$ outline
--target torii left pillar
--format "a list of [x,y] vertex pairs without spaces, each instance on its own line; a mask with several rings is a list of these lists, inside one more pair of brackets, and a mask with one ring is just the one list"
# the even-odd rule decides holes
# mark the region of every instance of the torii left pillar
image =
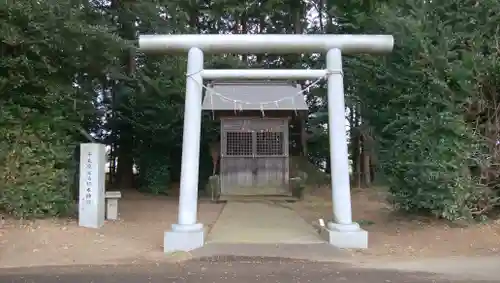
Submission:
[[164,252],[185,251],[189,251],[203,246],[204,242],[204,228],[202,224],[197,222],[198,189],[199,173],[200,139],[201,133],[202,111],[202,93],[203,79],[201,75],[203,68],[204,58],[202,50],[198,48],[191,48],[188,53],[186,91],[184,117],[181,172],[178,219],[178,223],[172,225],[172,230],[164,233]]

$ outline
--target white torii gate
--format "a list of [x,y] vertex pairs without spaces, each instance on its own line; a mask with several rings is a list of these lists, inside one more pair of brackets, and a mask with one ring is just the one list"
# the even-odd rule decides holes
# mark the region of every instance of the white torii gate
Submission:
[[[180,192],[178,214],[178,223],[172,225],[172,230],[165,232],[164,243],[165,252],[192,250],[204,246],[204,225],[197,222],[200,139],[202,116],[202,101],[203,79],[315,79],[326,76],[328,81],[328,122],[331,164],[331,179],[333,210],[333,219],[324,229],[328,236],[330,244],[343,248],[368,248],[368,233],[352,220],[347,140],[345,126],[345,111],[342,60],[342,54],[372,53],[389,53],[393,50],[394,40],[391,35],[313,35],[291,34],[254,34],[234,35],[204,34],[202,35],[140,35],[139,40],[139,49],[144,52],[161,53],[188,52],[186,91],[183,136]],[[204,53],[271,53],[280,54],[309,52],[313,53],[326,52],[326,70],[243,69],[217,70],[204,69]]]

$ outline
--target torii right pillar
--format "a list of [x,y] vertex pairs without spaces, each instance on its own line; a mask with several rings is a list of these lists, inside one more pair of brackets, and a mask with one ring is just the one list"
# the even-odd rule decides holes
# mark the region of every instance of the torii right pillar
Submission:
[[328,106],[328,123],[330,154],[333,214],[333,219],[329,221],[322,233],[326,235],[330,244],[340,248],[368,248],[368,232],[360,228],[359,224],[352,221],[352,215],[349,168],[345,113],[344,90],[343,79],[342,54],[340,49],[332,49],[327,52],[326,61],[328,72],[328,88],[327,92]]

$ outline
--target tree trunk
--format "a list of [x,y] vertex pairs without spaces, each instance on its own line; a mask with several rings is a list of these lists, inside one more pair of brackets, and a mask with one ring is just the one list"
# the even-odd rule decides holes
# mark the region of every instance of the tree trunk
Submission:
[[358,123],[359,125],[359,119],[356,108],[355,106],[350,106],[349,120],[350,130],[350,155],[352,162],[352,173],[353,187],[359,187],[361,183],[361,179],[360,172],[361,174],[360,145],[360,139]]
[[306,157],[306,161],[308,156],[307,139],[307,135],[306,126],[305,117],[300,117],[300,122],[301,134],[300,136],[302,156]]
[[[117,134],[117,144],[116,148],[117,164],[117,184],[119,189],[128,189],[133,187],[134,181],[134,172],[133,174],[134,159],[132,153],[133,152],[134,138],[132,130],[132,127],[128,121],[119,121],[115,130]],[[136,38],[135,22],[129,19],[133,17],[127,17],[126,13],[128,13],[127,9],[122,6],[127,4],[117,0],[113,0],[111,4],[112,9],[116,11],[118,15],[116,24],[119,28],[119,33],[122,38],[132,40]],[[133,76],[135,69],[135,53],[131,50],[127,50],[122,56],[121,60],[123,69],[128,76]],[[113,85],[115,94],[118,89],[122,89],[126,82],[122,81]],[[123,95],[119,101],[113,104],[119,107],[117,104],[126,103],[123,98]]]
[[359,169],[360,187],[365,188],[369,188],[371,184],[371,180],[370,157],[368,150],[367,152],[367,147],[366,136],[365,138],[363,134],[360,134],[360,164]]

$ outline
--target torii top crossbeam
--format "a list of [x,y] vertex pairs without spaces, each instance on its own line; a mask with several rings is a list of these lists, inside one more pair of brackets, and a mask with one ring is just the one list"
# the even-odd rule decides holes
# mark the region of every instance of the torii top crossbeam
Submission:
[[207,53],[273,53],[278,54],[312,52],[325,52],[331,49],[340,49],[344,54],[367,53],[388,53],[392,51],[394,44],[394,40],[392,35],[343,35],[321,34],[188,34],[184,35],[139,35],[139,49],[144,52],[150,52],[169,53],[181,51],[187,52],[191,48],[196,47]]

